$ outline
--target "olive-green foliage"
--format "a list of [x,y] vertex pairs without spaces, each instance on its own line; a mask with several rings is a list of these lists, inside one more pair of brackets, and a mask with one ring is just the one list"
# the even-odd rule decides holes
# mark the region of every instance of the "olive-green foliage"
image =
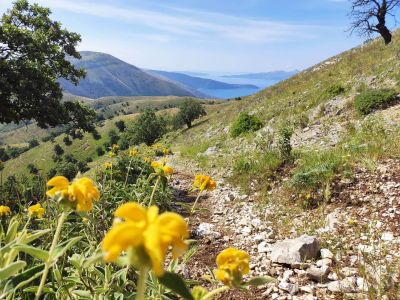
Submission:
[[266,187],[265,180],[269,177],[273,176],[274,172],[282,165],[282,161],[278,152],[270,150],[262,153],[258,153],[251,157],[240,155],[235,161],[233,168],[234,173],[231,179],[233,182],[239,184],[243,189],[247,190],[251,182],[259,180],[263,180],[263,186]]
[[149,164],[144,162],[140,157],[135,157],[131,158],[127,156],[118,156],[117,162],[113,166],[112,173],[113,171],[113,179],[120,182],[125,182],[131,184],[136,183],[137,179],[142,176],[147,178],[153,171]]
[[173,125],[175,128],[179,128],[181,124],[186,124],[187,127],[190,128],[192,127],[192,122],[197,119],[205,115],[206,115],[206,113],[203,105],[197,100],[192,99],[188,98],[183,101],[179,106],[179,110],[178,114],[174,117]]
[[333,84],[326,89],[325,94],[330,98],[335,97],[345,92],[345,88],[342,85],[338,84]]
[[367,115],[374,111],[374,110],[386,108],[392,104],[397,100],[397,94],[395,90],[391,89],[386,89],[374,90],[370,89],[362,92],[355,97],[354,104],[357,111],[363,115]]
[[143,143],[147,145],[151,145],[158,139],[162,137],[167,131],[167,126],[166,122],[162,116],[156,116],[154,109],[146,109],[125,131],[123,135],[123,139],[126,139],[130,145],[137,145]]
[[260,129],[263,125],[262,121],[257,117],[253,115],[249,115],[248,113],[241,113],[233,122],[230,131],[232,137],[236,137],[244,133],[256,131]]
[[278,143],[278,149],[280,156],[281,159],[285,162],[290,162],[292,159],[292,153],[291,138],[293,134],[293,129],[291,126],[287,125],[280,129]]

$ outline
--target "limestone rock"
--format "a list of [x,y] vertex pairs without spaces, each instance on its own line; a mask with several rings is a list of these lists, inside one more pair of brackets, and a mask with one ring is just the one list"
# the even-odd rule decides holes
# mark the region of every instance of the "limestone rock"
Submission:
[[320,248],[319,242],[316,238],[311,236],[304,235],[300,237],[295,239],[288,239],[277,243],[272,246],[271,258],[273,262],[278,263],[287,264],[291,264],[303,262],[308,259],[313,259],[318,257]]

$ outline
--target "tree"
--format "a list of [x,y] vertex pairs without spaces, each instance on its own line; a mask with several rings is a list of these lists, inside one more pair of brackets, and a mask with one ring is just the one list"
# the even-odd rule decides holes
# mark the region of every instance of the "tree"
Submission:
[[183,101],[179,106],[180,110],[176,116],[176,122],[174,123],[181,122],[182,124],[186,124],[188,128],[192,128],[192,122],[197,119],[205,115],[206,115],[206,113],[203,105],[197,100],[192,99],[188,98]]
[[[60,77],[77,84],[80,78],[84,77],[85,73],[83,69],[76,69],[67,57],[80,58],[80,54],[75,47],[81,39],[79,34],[67,31],[61,27],[61,23],[54,21],[49,18],[51,11],[36,4],[30,5],[27,0],[17,0],[11,9],[0,18],[0,123],[7,123],[31,120],[36,120],[38,125],[43,128],[72,122],[76,126],[86,130],[90,129],[93,125],[91,119],[95,113],[82,104],[74,102],[61,102],[62,96],[62,89],[58,81]],[[86,114],[90,114],[87,120]]]
[[64,152],[63,148],[58,144],[56,144],[53,149],[55,153],[57,156],[61,156]]
[[388,28],[386,24],[387,16],[394,16],[394,13],[400,4],[400,0],[352,0],[352,9],[350,15],[354,20],[351,25],[350,29],[352,32],[356,31],[362,36],[366,36],[370,37],[373,33],[379,33],[385,41],[385,44],[389,44],[392,39],[392,34]]
[[166,122],[163,117],[158,117],[153,109],[146,109],[137,119],[136,121],[132,123],[132,126],[128,127],[124,134],[123,139],[124,141],[125,139],[131,144],[137,144],[144,143],[151,146],[154,142],[158,139],[164,135],[167,131]]
[[116,121],[115,124],[118,129],[120,132],[124,132],[126,127],[125,122],[122,120],[118,120],[120,121]]

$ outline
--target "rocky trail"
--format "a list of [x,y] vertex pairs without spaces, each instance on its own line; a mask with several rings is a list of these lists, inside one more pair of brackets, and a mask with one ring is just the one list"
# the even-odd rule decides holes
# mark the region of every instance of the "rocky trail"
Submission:
[[[339,181],[335,183],[335,192],[326,208],[324,225],[312,236],[295,234],[283,237],[277,230],[272,217],[274,211],[274,207],[258,205],[256,195],[245,195],[225,181],[217,174],[212,174],[218,181],[217,189],[202,196],[198,204],[198,212],[189,218],[192,238],[198,241],[196,251],[183,271],[184,276],[189,279],[201,280],[207,285],[203,277],[216,268],[215,261],[216,255],[225,248],[232,247],[248,251],[251,258],[251,276],[269,275],[277,279],[273,283],[244,292],[232,290],[222,295],[217,299],[379,299],[397,299],[398,294],[390,294],[380,297],[379,292],[391,290],[399,291],[400,232],[400,163],[393,160],[380,163],[374,172],[364,169],[358,169],[352,182]],[[175,198],[184,205],[177,205],[176,209],[187,216],[187,209],[181,207],[191,207],[197,195],[192,192],[193,174],[188,169],[197,171],[195,167],[189,168],[177,163],[174,155],[171,162],[177,171],[172,180]],[[293,225],[307,218],[319,217],[310,212],[300,215],[293,219]]]

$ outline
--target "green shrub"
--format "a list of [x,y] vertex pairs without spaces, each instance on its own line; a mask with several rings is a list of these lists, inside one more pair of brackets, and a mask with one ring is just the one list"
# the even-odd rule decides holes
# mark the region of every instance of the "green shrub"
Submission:
[[253,132],[259,130],[263,125],[262,121],[257,117],[253,115],[249,115],[248,113],[241,113],[237,119],[235,119],[230,130],[231,135],[232,137],[236,137],[244,133],[251,132]]
[[280,130],[279,134],[278,145],[278,149],[280,157],[284,162],[291,162],[292,160],[292,153],[291,138],[293,134],[293,128],[289,126],[285,126]]
[[335,97],[345,92],[345,88],[342,85],[338,84],[334,84],[327,88],[325,93],[330,97]]
[[367,115],[377,109],[382,109],[388,107],[394,103],[397,99],[397,94],[395,90],[389,89],[383,89],[379,90],[367,90],[362,92],[356,96],[354,104],[357,111],[363,115]]

